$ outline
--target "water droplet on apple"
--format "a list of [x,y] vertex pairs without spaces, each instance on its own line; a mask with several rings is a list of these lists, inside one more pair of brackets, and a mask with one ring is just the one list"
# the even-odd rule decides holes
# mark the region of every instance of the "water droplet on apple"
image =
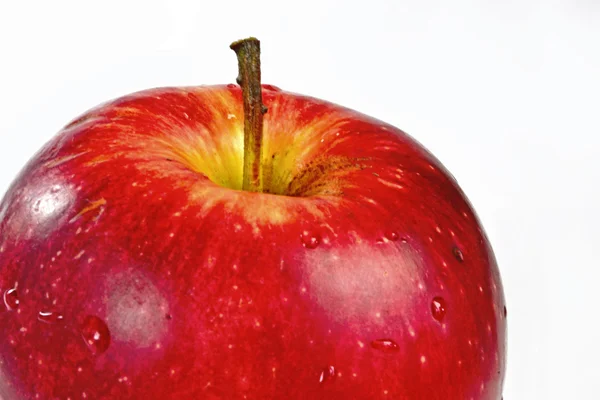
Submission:
[[108,348],[110,344],[110,332],[105,322],[96,316],[88,315],[83,322],[81,329],[81,335],[91,352],[95,355],[104,353]]
[[385,236],[388,240],[393,241],[397,241],[399,238],[399,234],[394,231],[387,231],[385,234]]
[[334,366],[330,365],[322,370],[320,375],[319,378],[319,383],[323,384],[328,381],[330,381],[334,379],[336,375],[336,371]]
[[14,310],[18,308],[20,303],[16,287],[5,291],[3,297],[4,303],[8,311]]
[[262,85],[261,85],[264,90],[267,90],[276,92],[280,92],[282,91],[279,87],[269,84],[264,84]]
[[452,250],[454,256],[459,262],[463,262],[464,260],[464,256],[462,252],[458,247],[454,247]]
[[310,249],[314,249],[320,245],[321,239],[319,235],[309,231],[304,231],[301,235],[301,241],[304,247]]
[[45,323],[50,324],[56,324],[63,321],[64,317],[61,313],[55,312],[49,311],[51,312],[40,311],[38,314],[38,320]]
[[227,84],[227,88],[231,89],[235,89],[240,87],[239,86],[235,84]]
[[395,352],[399,351],[399,345],[394,341],[390,339],[376,339],[378,340],[373,340],[371,343],[371,347],[374,349],[388,353]]
[[435,319],[440,322],[442,321],[446,314],[446,303],[444,299],[440,297],[434,297],[431,304],[431,311],[434,318]]

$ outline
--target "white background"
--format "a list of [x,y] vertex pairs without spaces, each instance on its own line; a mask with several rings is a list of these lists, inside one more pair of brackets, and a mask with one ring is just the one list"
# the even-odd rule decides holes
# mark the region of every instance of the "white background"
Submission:
[[338,1],[143,1],[2,1],[0,7],[0,190],[2,194],[26,160],[68,121],[94,105],[127,93],[155,86],[232,83],[237,73],[235,54],[227,47],[234,40],[253,35],[262,41],[263,81],[286,89],[330,100],[385,120],[407,131],[432,151],[451,170],[475,206],[493,243],[501,269],[508,305],[509,331],[509,360],[504,400],[556,399],[600,399],[600,334],[598,320],[600,266],[595,248],[600,238],[600,166],[600,4],[597,0],[407,1],[400,0]]

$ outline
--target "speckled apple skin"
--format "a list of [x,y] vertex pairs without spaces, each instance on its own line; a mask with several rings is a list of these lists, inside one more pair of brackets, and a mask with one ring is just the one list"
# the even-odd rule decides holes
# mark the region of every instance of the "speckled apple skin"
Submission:
[[0,204],[0,336],[0,398],[6,400],[43,399],[315,399],[500,400],[506,364],[506,309],[501,281],[493,252],[474,210],[455,181],[437,159],[407,134],[386,123],[328,102],[263,86],[263,100],[266,106],[263,157],[267,193],[242,192],[243,113],[240,87],[233,85],[151,89],[103,104],[70,123],[35,155],[18,176]]

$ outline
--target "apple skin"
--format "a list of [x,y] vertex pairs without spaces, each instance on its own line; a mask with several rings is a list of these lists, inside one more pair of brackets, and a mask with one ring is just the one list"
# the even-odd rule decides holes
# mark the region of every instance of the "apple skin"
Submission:
[[241,91],[237,85],[150,89],[103,104],[69,124],[34,156],[17,177],[0,204],[0,292],[5,304],[0,309],[0,398],[5,399],[458,399],[501,399],[506,360],[506,311],[501,281],[493,252],[476,214],[456,182],[435,157],[408,135],[388,124],[334,104],[263,85],[263,100],[266,106],[263,155],[268,193],[242,192],[243,115]]

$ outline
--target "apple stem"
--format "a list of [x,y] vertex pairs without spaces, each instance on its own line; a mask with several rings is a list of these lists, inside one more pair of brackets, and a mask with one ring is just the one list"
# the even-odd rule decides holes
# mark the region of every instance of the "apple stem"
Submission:
[[260,57],[260,41],[253,37],[233,42],[230,47],[237,54],[239,73],[236,82],[241,86],[243,99],[244,119],[244,150],[243,171],[242,190],[257,192],[263,192],[262,169],[263,116],[268,111],[262,102]]

